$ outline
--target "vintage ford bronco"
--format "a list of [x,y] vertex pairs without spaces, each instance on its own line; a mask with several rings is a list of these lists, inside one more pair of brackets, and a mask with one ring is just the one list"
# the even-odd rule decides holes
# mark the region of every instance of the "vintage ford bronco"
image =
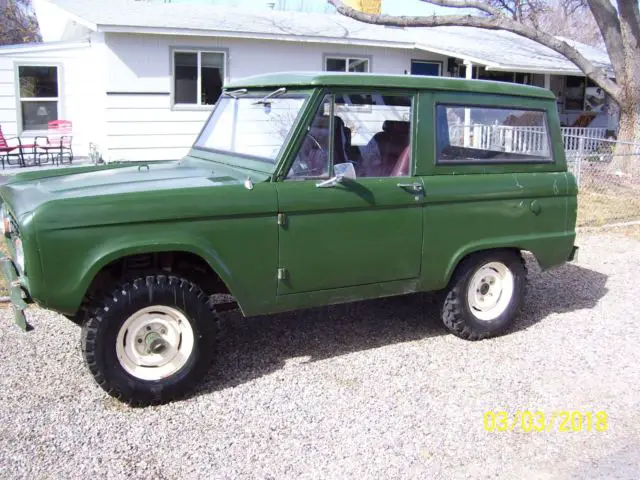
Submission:
[[18,325],[29,327],[23,311],[31,301],[62,314],[82,325],[81,343],[86,362],[97,383],[110,394],[135,406],[164,402],[185,394],[207,371],[212,363],[217,332],[217,298],[232,298],[246,316],[424,291],[443,291],[441,314],[445,327],[462,339],[479,340],[501,333],[512,324],[524,300],[526,273],[521,251],[531,252],[543,270],[573,259],[577,202],[576,180],[567,170],[555,100],[552,92],[531,86],[431,77],[294,73],[257,76],[229,83],[186,158],[173,162],[121,163],[17,174],[0,187],[4,233],[11,257],[3,262]]

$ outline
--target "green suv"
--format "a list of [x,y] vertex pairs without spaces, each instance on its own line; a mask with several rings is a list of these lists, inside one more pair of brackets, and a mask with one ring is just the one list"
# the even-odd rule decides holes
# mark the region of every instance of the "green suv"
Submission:
[[426,291],[443,291],[441,316],[446,328],[463,339],[480,340],[503,332],[513,323],[523,302],[526,274],[522,251],[531,252],[543,270],[574,258],[577,183],[566,166],[555,98],[548,90],[513,84],[432,77],[285,73],[246,78],[228,85],[187,156],[177,162],[121,163],[25,173],[13,176],[0,187],[4,233],[11,257],[3,262],[18,325],[29,327],[23,311],[31,301],[82,324],[81,345],[88,367],[98,384],[113,396],[136,406],[163,402],[184,395],[208,371],[214,358],[218,311],[236,306],[247,316]]

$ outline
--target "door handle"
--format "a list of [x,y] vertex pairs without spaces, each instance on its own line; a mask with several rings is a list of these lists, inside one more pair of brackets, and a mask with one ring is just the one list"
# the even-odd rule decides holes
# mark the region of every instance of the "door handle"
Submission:
[[398,182],[397,187],[414,192],[415,193],[423,191],[423,187],[421,183],[417,182],[412,182],[414,183],[399,183]]

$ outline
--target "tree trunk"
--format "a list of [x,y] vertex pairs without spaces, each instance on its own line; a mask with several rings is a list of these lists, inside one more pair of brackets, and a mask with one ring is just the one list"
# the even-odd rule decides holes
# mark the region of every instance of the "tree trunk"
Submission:
[[617,169],[626,174],[632,174],[640,168],[640,105],[639,100],[624,102],[620,109],[619,127],[617,140],[625,143],[618,143],[615,149],[614,156],[614,164]]

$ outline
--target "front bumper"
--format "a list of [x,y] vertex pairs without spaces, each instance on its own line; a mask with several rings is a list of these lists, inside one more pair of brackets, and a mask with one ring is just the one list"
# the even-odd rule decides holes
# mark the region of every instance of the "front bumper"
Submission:
[[10,258],[0,258],[0,263],[2,264],[2,268],[10,298],[11,305],[14,311],[15,321],[18,326],[25,331],[29,331],[33,328],[27,321],[24,312],[28,305],[33,302],[29,294],[23,286],[20,280],[19,274],[13,262]]

